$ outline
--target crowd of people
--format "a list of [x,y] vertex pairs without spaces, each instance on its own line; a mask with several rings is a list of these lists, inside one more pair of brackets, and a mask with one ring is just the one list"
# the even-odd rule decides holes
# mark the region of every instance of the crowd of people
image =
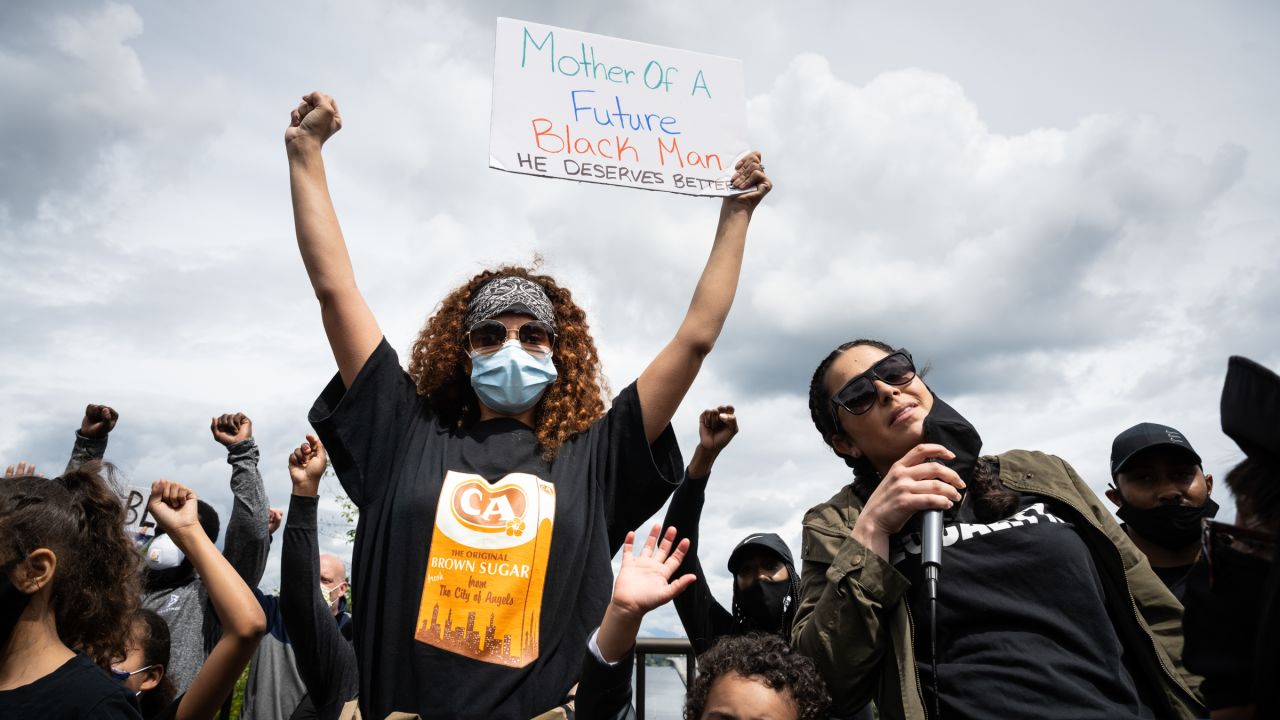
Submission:
[[[818,362],[809,389],[810,416],[825,445],[853,474],[804,517],[799,562],[775,527],[748,533],[724,560],[734,582],[727,606],[714,597],[703,568],[698,531],[715,461],[739,430],[734,406],[711,407],[699,416],[699,442],[686,466],[669,424],[719,336],[735,296],[752,211],[773,187],[758,152],[738,161],[711,248],[683,321],[636,379],[609,402],[586,316],[567,288],[530,268],[509,265],[484,271],[450,292],[426,321],[404,367],[360,293],[327,185],[321,147],[343,124],[334,99],[313,92],[292,113],[286,144],[298,244],[338,369],[308,414],[313,430],[286,458],[292,489],[286,512],[270,507],[250,418],[239,412],[211,418],[211,435],[226,450],[233,504],[218,551],[221,517],[191,486],[156,479],[146,503],[150,533],[130,525],[105,451],[120,414],[106,405],[87,406],[65,471],[50,479],[22,461],[7,468],[0,490],[0,718],[214,718],[248,667],[240,718],[630,718],[637,637],[645,614],[672,602],[698,660],[683,712],[686,718],[1203,718],[1280,717],[1280,375],[1241,357],[1229,362],[1220,411],[1223,428],[1247,457],[1223,476],[1239,511],[1234,523],[1215,520],[1214,479],[1184,433],[1147,421],[1115,435],[1104,503],[1062,458],[1026,449],[986,454],[979,430],[924,382],[909,351],[878,340],[845,341]],[[330,465],[359,513],[350,583],[342,559],[321,553],[317,532],[319,480]],[[939,510],[946,579],[935,594],[920,517]],[[273,535],[283,526],[279,594],[259,591]],[[665,518],[638,541],[637,528],[666,504]]]

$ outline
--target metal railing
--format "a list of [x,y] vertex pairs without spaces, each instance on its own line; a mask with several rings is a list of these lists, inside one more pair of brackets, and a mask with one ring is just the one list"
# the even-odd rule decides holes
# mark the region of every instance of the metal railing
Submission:
[[646,691],[645,674],[648,655],[683,655],[685,659],[685,671],[682,677],[687,688],[692,679],[696,676],[696,656],[688,638],[669,638],[643,637],[636,640],[635,675],[635,704],[637,720],[645,720]]

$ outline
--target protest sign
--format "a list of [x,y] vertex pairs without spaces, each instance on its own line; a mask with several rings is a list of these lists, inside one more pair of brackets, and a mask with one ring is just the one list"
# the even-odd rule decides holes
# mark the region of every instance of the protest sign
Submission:
[[147,503],[150,497],[150,489],[128,485],[124,490],[122,499],[125,507],[125,533],[140,547],[145,544],[155,535],[155,523],[148,510]]
[[724,196],[738,193],[730,183],[736,161],[748,152],[743,71],[740,60],[663,47],[506,18],[497,18],[490,142],[490,166],[503,171],[695,195]]

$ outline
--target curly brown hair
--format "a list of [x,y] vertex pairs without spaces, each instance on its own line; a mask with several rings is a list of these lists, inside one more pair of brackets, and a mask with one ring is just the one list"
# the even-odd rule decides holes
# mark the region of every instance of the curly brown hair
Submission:
[[467,368],[468,358],[464,341],[464,321],[472,293],[494,278],[516,276],[538,283],[546,293],[555,309],[556,334],[553,357],[558,376],[535,407],[534,430],[544,458],[551,461],[565,441],[586,429],[606,411],[604,399],[607,389],[584,311],[573,300],[570,291],[558,285],[552,277],[535,273],[535,269],[516,265],[507,265],[483,271],[449,293],[434,314],[428,318],[413,346],[408,371],[417,389],[439,421],[447,426],[463,428],[473,425],[479,418],[479,401],[471,385]]
[[104,670],[125,655],[140,597],[140,557],[124,530],[125,513],[108,464],[105,478],[100,463],[93,462],[53,480],[31,475],[0,481],[0,566],[10,567],[41,547],[54,551],[57,563],[51,591],[52,605],[58,636],[67,647],[83,652]]
[[752,633],[747,635],[725,636],[697,659],[697,676],[689,690],[684,711],[684,720],[698,720],[703,714],[711,687],[721,676],[732,673],[745,678],[758,680],[771,689],[787,695],[796,706],[798,720],[825,720],[830,704],[830,698],[824,683],[811,659],[793,650],[788,643],[774,633]]

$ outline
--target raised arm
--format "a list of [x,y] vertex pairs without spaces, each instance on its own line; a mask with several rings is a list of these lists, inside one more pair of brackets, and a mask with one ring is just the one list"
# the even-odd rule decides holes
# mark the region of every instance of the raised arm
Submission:
[[329,191],[321,149],[324,142],[341,128],[343,122],[333,97],[317,92],[304,96],[301,104],[293,111],[285,139],[290,171],[290,186],[297,239],[304,264],[321,309],[322,321],[343,382],[349,387],[381,339],[382,333],[370,309],[357,288],[353,269]]
[[242,413],[229,413],[211,419],[211,431],[215,440],[227,449],[227,461],[232,467],[230,484],[233,497],[232,511],[227,525],[223,554],[250,588],[258,585],[264,573],[270,549],[269,507],[263,479],[258,469],[259,451],[253,436],[251,420]]
[[266,618],[254,594],[209,539],[198,523],[196,494],[182,485],[159,479],[153,484],[148,509],[161,529],[168,533],[193,566],[202,581],[222,629],[221,636],[181,700],[175,716],[179,720],[204,720],[213,717],[233,689],[243,669],[252,656],[266,630]]
[[677,527],[689,542],[688,550],[677,571],[677,575],[692,574],[697,578],[691,588],[675,597],[673,603],[686,634],[698,655],[704,652],[721,636],[734,631],[733,615],[716,601],[705,578],[697,551],[700,519],[705,500],[705,490],[714,463],[718,455],[739,430],[732,406],[722,406],[703,411],[699,421],[699,443],[690,462],[683,481],[672,496],[663,525]]
[[[316,589],[325,585],[321,574],[317,529],[318,487],[326,465],[324,448],[315,436],[307,435],[307,441],[292,452],[289,461],[289,470],[293,488],[282,549],[280,601],[287,633],[293,646],[298,671],[320,716],[326,716],[325,709],[339,707],[358,693],[355,655],[351,645],[341,634],[333,613]],[[335,592],[345,590],[345,582]]]
[[687,313],[675,336],[644,370],[636,383],[643,414],[646,437],[652,443],[669,423],[718,338],[734,299],[739,278],[748,226],[754,209],[773,186],[764,173],[760,154],[752,151],[737,164],[733,182],[736,188],[755,187],[752,191],[727,198],[723,201],[717,230],[709,258],[697,285]]
[[684,575],[672,580],[688,547],[687,539],[676,543],[676,528],[669,528],[662,534],[660,525],[653,525],[639,556],[633,552],[635,532],[627,533],[621,552],[621,566],[615,581],[614,592],[598,629],[592,636],[584,659],[583,674],[575,699],[575,708],[579,716],[585,718],[623,718],[633,696],[630,683],[635,644],[642,620],[647,613],[668,602],[695,581],[693,575]]
[[102,459],[105,454],[109,433],[114,427],[119,417],[118,413],[110,406],[90,404],[86,408],[80,428],[77,432],[71,455],[63,474],[72,472],[89,461]]

